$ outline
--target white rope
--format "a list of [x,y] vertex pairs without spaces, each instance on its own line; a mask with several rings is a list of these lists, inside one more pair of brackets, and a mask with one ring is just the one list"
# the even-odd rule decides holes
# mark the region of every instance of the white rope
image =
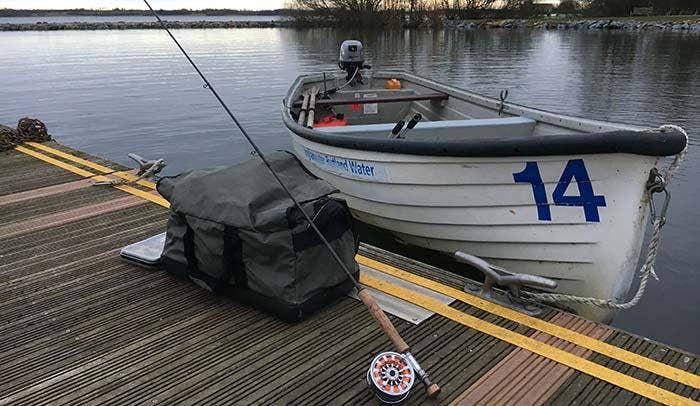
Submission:
[[[665,222],[665,217],[657,217],[652,219],[652,232],[645,260],[639,271],[640,282],[636,293],[631,299],[624,303],[620,303],[610,299],[602,299],[590,297],[583,297],[574,295],[547,293],[536,293],[525,291],[520,292],[525,296],[530,299],[547,302],[563,302],[585,304],[609,309],[624,310],[628,309],[636,305],[642,297],[645,291],[650,276],[658,280],[654,268],[658,252],[661,230]],[[679,126],[667,124],[659,127],[658,131],[673,130],[680,132],[686,137],[686,147],[679,153],[675,156],[674,160],[664,173],[663,176],[667,185],[675,174],[685,158],[687,150],[688,140],[687,132]]]

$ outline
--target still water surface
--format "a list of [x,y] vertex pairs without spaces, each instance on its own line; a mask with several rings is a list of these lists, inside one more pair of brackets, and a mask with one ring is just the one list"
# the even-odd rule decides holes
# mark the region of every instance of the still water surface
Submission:
[[[671,186],[673,197],[668,224],[664,232],[657,270],[661,280],[652,282],[640,305],[618,316],[612,324],[700,354],[700,222],[698,204],[700,116],[700,35],[664,32],[485,31],[447,32],[439,31],[349,32],[332,29],[303,30],[281,29],[238,29],[230,30],[179,30],[175,32],[249,131],[266,151],[291,147],[281,119],[282,98],[288,85],[297,75],[335,67],[339,41],[352,37],[365,42],[368,60],[374,67],[403,69],[495,97],[503,89],[509,89],[510,101],[584,117],[654,126],[665,123],[684,125],[691,137],[688,158]],[[0,32],[0,122],[11,125],[25,115],[40,117],[60,142],[128,165],[127,152],[167,159],[170,174],[188,168],[232,163],[248,158],[251,151],[163,31],[135,31],[57,32]]]

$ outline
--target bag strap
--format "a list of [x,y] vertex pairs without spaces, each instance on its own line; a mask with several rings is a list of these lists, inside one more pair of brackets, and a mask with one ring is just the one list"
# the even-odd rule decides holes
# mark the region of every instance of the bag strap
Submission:
[[[224,265],[224,270],[218,278],[214,278],[199,270],[195,254],[194,231],[187,223],[187,229],[183,237],[184,253],[187,262],[188,272],[188,277],[200,286],[212,291],[218,291],[225,286],[232,274],[237,287],[247,287],[247,277],[242,257],[242,243],[238,235],[237,229],[233,227],[225,227],[224,232],[224,249],[223,253]],[[202,286],[203,281],[206,286]]]
[[187,262],[187,276],[193,281],[202,287],[207,289],[213,291],[214,287],[213,280],[207,275],[199,271],[195,254],[194,235],[193,230],[188,223],[186,226],[186,231],[183,237],[183,243],[184,255]]
[[234,227],[226,226],[224,232],[224,250],[223,254],[224,264],[224,271],[221,276],[219,281],[220,285],[226,283],[231,276],[233,276],[236,286],[244,288],[247,287],[248,282],[242,255],[242,242],[238,234],[238,230]]

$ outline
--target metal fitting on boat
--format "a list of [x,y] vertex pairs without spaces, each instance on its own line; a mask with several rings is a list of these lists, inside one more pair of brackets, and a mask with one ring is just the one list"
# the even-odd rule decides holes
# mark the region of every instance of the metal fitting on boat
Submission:
[[[669,206],[671,195],[667,188],[666,180],[655,167],[650,172],[646,187],[649,200],[650,213],[652,222],[654,222],[658,219],[659,220],[662,227],[666,221],[666,214]],[[660,211],[658,213],[654,201],[654,194],[658,193],[664,193],[665,195],[664,201]]]

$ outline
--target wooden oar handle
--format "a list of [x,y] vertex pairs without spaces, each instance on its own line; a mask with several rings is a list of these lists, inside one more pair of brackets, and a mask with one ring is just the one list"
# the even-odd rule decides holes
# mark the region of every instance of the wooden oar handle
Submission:
[[389,338],[392,342],[397,352],[404,353],[410,349],[407,343],[402,338],[392,323],[381,308],[376,302],[367,289],[362,289],[357,293],[361,300],[367,307],[370,313],[377,321],[383,331]]

